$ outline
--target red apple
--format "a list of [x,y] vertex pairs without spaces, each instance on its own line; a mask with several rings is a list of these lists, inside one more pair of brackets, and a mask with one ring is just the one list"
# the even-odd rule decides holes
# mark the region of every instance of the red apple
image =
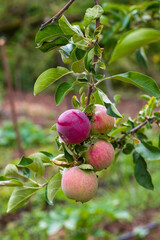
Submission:
[[88,118],[85,114],[85,113],[79,110],[75,109],[71,109],[62,113],[58,119],[57,124],[57,130],[59,135],[62,139],[65,142],[71,144],[77,144],[83,142],[89,135],[91,127],[90,122]]
[[66,196],[71,199],[82,202],[86,202],[93,198],[97,190],[98,186],[98,180],[96,174],[91,170],[83,170],[78,167],[78,166],[74,166],[76,167],[73,167],[68,170],[64,171],[62,178],[62,185],[61,183],[62,189],[63,191]]
[[110,132],[113,129],[114,125],[114,118],[110,116],[106,113],[107,109],[102,105],[98,104],[95,104],[96,108],[95,106],[95,113],[93,115],[91,122],[91,133],[93,134],[102,133],[106,134]]
[[115,153],[114,149],[111,143],[105,142],[106,141],[99,140],[94,144],[90,146],[86,154],[87,163],[91,165],[92,165],[95,170],[101,170],[107,168],[109,166],[110,166],[114,159]]

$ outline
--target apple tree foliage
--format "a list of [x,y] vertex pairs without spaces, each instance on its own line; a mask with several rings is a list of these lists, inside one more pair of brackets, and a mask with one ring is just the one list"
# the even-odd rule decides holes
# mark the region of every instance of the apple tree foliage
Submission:
[[[48,69],[39,76],[36,81],[34,87],[34,94],[37,95],[52,84],[67,75],[72,75],[71,81],[64,81],[60,83],[55,92],[55,100],[57,105],[61,104],[67,94],[75,89],[79,88],[79,96],[72,96],[72,102],[74,107],[82,111],[90,118],[92,114],[95,104],[99,104],[104,105],[107,109],[107,114],[116,119],[114,128],[108,135],[100,134],[93,137],[111,142],[115,149],[116,153],[115,162],[118,161],[119,154],[132,154],[134,166],[133,172],[138,183],[142,186],[150,190],[154,189],[151,176],[147,167],[147,161],[153,161],[160,160],[160,137],[159,144],[155,146],[147,137],[146,130],[152,131],[153,123],[159,126],[160,122],[160,113],[157,108],[160,107],[160,90],[157,85],[155,80],[150,77],[138,72],[134,72],[118,73],[112,76],[105,76],[104,71],[108,65],[129,54],[136,54],[138,63],[143,66],[147,66],[147,52],[145,48],[151,43],[160,40],[160,31],[147,25],[147,24],[160,19],[160,1],[145,1],[144,3],[136,5],[113,4],[105,3],[101,6],[97,4],[86,10],[83,21],[77,25],[72,25],[63,14],[52,22],[42,27],[36,34],[35,41],[37,49],[43,52],[58,50],[62,60],[69,67],[56,66],[58,67]],[[4,171],[4,176],[0,176],[0,187],[15,187],[9,200],[7,212],[11,212],[19,208],[24,204],[39,190],[44,189],[47,202],[52,205],[55,196],[61,185],[61,169],[71,167],[78,163],[82,165],[82,169],[92,169],[92,166],[85,164],[84,154],[88,149],[88,145],[90,138],[80,144],[73,145],[65,143],[57,136],[56,141],[58,148],[61,152],[58,156],[54,157],[51,153],[45,152],[38,152],[27,157],[23,156],[17,165],[8,164]],[[116,105],[119,101],[119,97],[116,95],[112,103],[105,92],[98,87],[100,83],[109,79],[121,80],[127,84],[132,84],[146,92],[142,97],[148,102],[142,108],[135,119],[127,118],[123,118],[124,115],[117,110]],[[55,166],[56,164],[59,168],[59,172],[44,179],[44,173],[46,168]],[[102,57],[108,51],[108,62],[105,64]],[[56,132],[56,124],[52,126],[52,130]],[[100,19],[100,24],[96,24]]]

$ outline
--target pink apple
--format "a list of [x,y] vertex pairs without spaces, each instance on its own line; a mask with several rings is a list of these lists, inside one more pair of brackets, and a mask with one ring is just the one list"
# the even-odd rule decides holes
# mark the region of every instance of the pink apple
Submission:
[[71,144],[77,144],[83,142],[89,135],[91,127],[90,122],[87,116],[82,111],[75,109],[71,109],[62,113],[58,119],[57,124],[57,130],[59,135],[62,139],[65,142]]
[[96,192],[98,187],[98,180],[96,174],[91,170],[83,170],[78,167],[78,166],[74,166],[76,167],[73,167],[68,170],[64,171],[62,178],[62,185],[61,183],[62,189],[63,191],[66,196],[71,199],[82,202],[86,202],[92,199]]
[[106,134],[110,132],[113,129],[114,125],[114,118],[110,116],[106,113],[107,109],[102,105],[98,104],[95,104],[96,108],[95,106],[95,113],[93,115],[91,122],[91,131],[93,134],[102,133]]
[[109,166],[110,166],[114,159],[115,153],[114,149],[111,143],[106,142],[101,140],[99,140],[94,144],[90,146],[86,154],[86,157],[87,163],[93,166],[95,170],[101,170],[107,168]]

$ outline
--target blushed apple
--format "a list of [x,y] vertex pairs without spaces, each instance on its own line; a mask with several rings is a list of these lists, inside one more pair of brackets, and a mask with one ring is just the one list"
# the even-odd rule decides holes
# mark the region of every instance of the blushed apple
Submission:
[[96,192],[98,187],[98,180],[96,175],[94,171],[90,170],[83,170],[81,169],[77,166],[76,166],[64,171],[62,178],[62,184],[61,182],[62,189],[65,195],[69,198],[74,200],[79,201],[83,203],[88,201],[92,199]]
[[110,132],[113,129],[114,125],[114,118],[110,116],[106,113],[107,109],[106,110],[105,106],[99,104],[95,104],[96,108],[95,106],[95,113],[93,113],[93,116],[91,122],[91,133],[94,134],[102,133],[106,134]]
[[86,159],[88,164],[92,165],[95,170],[101,170],[106,168],[110,166],[113,161],[115,156],[115,152],[113,147],[112,144],[101,140],[99,140],[94,144],[90,146],[86,154]]
[[57,130],[59,135],[62,139],[65,142],[71,144],[77,144],[82,142],[88,137],[90,132],[91,126],[90,122],[88,118],[85,114],[85,113],[79,110],[75,109],[71,109],[62,113],[58,119],[57,124]]

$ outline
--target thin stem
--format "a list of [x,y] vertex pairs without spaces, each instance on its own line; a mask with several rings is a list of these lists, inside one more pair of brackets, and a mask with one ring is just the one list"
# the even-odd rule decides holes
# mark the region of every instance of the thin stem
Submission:
[[66,11],[75,0],[70,0],[64,7],[63,9],[62,9],[54,16],[46,22],[43,24],[42,24],[40,29],[44,28],[45,26],[51,23],[52,23],[62,15],[62,13]]
[[117,140],[117,143],[119,143],[128,136],[128,135],[133,134],[138,131],[138,130],[144,126],[149,122],[153,122],[151,121],[155,120],[155,117],[150,117],[152,118],[148,118],[143,122],[134,128],[130,131],[125,133],[122,137]]
[[98,81],[95,85],[96,86],[98,85],[103,81],[111,78],[109,77],[105,77],[107,78],[104,78]]

